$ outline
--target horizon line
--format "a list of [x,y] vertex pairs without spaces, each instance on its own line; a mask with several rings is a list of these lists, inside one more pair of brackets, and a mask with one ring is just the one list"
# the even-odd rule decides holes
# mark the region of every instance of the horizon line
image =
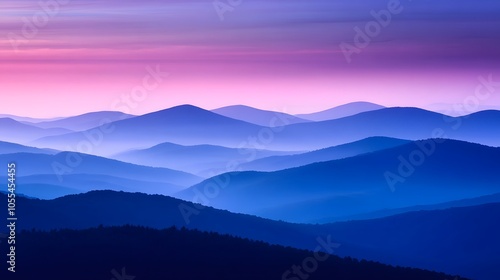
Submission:
[[[487,105],[474,111],[462,111],[463,114],[459,114],[459,110],[452,111],[446,113],[445,110],[438,110],[415,106],[387,106],[372,102],[366,101],[354,101],[352,102],[345,103],[317,111],[297,113],[288,113],[277,110],[265,109],[243,104],[236,104],[213,108],[204,108],[204,107],[187,103],[180,104],[169,107],[163,109],[155,110],[140,114],[127,113],[119,110],[100,110],[83,112],[65,116],[55,116],[39,117],[22,115],[18,115],[11,113],[0,113],[0,118],[13,118],[11,117],[31,119],[43,122],[44,121],[57,121],[57,120],[75,117],[96,113],[102,113],[106,112],[111,113],[120,113],[134,117],[136,117],[158,112],[184,106],[192,106],[203,110],[212,112],[216,110],[231,107],[235,107],[240,106],[263,111],[287,114],[301,118],[300,115],[306,115],[320,113],[340,107],[360,103],[366,103],[383,107],[380,109],[395,108],[414,108],[450,116],[455,117],[465,116],[480,112],[493,110],[494,111],[500,111],[500,106]],[[446,105],[452,107],[454,106],[451,104],[438,104],[441,105]],[[454,112],[458,114],[448,114]]]

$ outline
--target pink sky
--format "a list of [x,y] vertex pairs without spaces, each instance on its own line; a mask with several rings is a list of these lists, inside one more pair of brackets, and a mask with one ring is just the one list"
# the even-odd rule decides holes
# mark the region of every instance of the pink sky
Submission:
[[[416,106],[431,109],[457,103],[474,94],[480,76],[493,75],[494,79],[500,81],[500,52],[498,48],[500,29],[500,5],[491,1],[476,5],[466,2],[453,2],[448,6],[413,3],[399,15],[359,54],[354,55],[351,63],[347,63],[339,45],[344,42],[353,43],[354,27],[363,26],[370,20],[370,10],[384,9],[387,1],[358,0],[366,6],[339,1],[247,1],[220,20],[211,3],[191,0],[162,2],[151,0],[141,1],[125,0],[116,5],[115,1],[77,0],[59,7],[60,11],[31,38],[19,43],[18,52],[13,51],[8,35],[22,36],[23,18],[30,18],[42,9],[28,1],[3,1],[0,7],[4,13],[0,22],[0,29],[4,35],[0,37],[0,78],[1,92],[0,113],[37,117],[69,116],[93,111],[114,110],[122,95],[130,95],[133,88],[141,85],[147,67],[159,67],[171,75],[149,92],[148,98],[121,110],[137,115],[182,104],[191,104],[208,109],[237,104],[243,104],[259,108],[298,113],[318,111],[353,101],[368,101],[387,106]],[[486,100],[481,100],[481,108],[500,108],[500,94],[494,94]]]

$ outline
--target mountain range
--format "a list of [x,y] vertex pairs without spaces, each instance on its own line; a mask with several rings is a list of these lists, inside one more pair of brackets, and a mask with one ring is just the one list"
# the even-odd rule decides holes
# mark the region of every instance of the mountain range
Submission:
[[227,166],[229,162],[233,162],[243,163],[249,161],[249,155],[253,159],[258,159],[272,156],[296,154],[297,152],[274,151],[243,148],[239,149],[212,145],[205,145],[185,146],[167,142],[145,149],[138,149],[112,155],[111,158],[142,165],[167,168],[184,171],[204,177],[209,177],[227,172]]
[[26,146],[14,143],[0,141],[0,154],[21,153],[29,153],[50,154],[55,154],[59,152],[59,151],[48,149],[41,149],[39,148]]
[[[286,246],[305,249],[316,248],[318,236],[339,245],[335,250],[335,255],[375,260],[390,264],[430,269],[477,279],[492,280],[499,276],[496,265],[500,259],[497,253],[500,248],[500,243],[497,238],[500,233],[500,228],[494,221],[500,212],[500,203],[440,210],[411,212],[386,218],[319,225],[294,224],[263,219],[258,217],[232,213],[163,196],[104,191],[94,191],[84,194],[67,196],[53,200],[41,200],[22,198],[17,199],[24,206],[18,210],[18,217],[24,221],[19,224],[19,229],[84,229],[101,225],[108,226],[135,225],[163,229],[173,226],[231,235]],[[180,212],[181,208],[197,212]]]
[[275,171],[312,164],[312,163],[328,161],[345,158],[398,146],[408,143],[412,141],[383,137],[372,137],[350,143],[299,154],[293,155],[270,156],[244,163],[240,165],[241,170],[252,171]]
[[[368,276],[395,277],[405,270],[405,279],[445,279],[445,274],[418,274],[431,270],[482,280],[500,279],[497,271],[500,228],[493,222],[500,216],[500,111],[489,110],[456,117],[412,107],[386,107],[366,102],[355,102],[321,112],[297,115],[258,109],[242,105],[224,107],[210,111],[190,105],[183,105],[137,116],[116,112],[95,112],[72,117],[47,120],[10,116],[0,117],[0,167],[15,163],[15,179],[11,166],[0,175],[0,181],[15,181],[16,213],[19,218],[18,230],[36,230],[18,234],[26,243],[67,237],[65,246],[78,246],[90,241],[79,236],[89,234],[109,245],[101,246],[105,252],[119,244],[106,240],[110,232],[132,236],[166,246],[183,243],[157,240],[160,235],[191,240],[206,239],[224,246],[237,242],[224,234],[272,244],[259,246],[242,243],[235,256],[240,257],[252,247],[269,248],[252,256],[277,253],[276,245],[310,250],[315,248],[320,237],[340,245],[334,252],[358,273],[362,266],[379,270]],[[388,267],[349,258],[364,259],[407,268],[385,275]],[[163,258],[177,258],[179,252],[158,248],[153,252]],[[123,262],[139,263],[131,253],[120,252]],[[212,262],[222,256],[214,251],[215,246],[206,248]],[[137,268],[147,276],[147,270],[142,262]],[[277,264],[288,258],[276,254]],[[5,191],[0,192],[0,200],[7,200]],[[72,261],[86,263],[86,256]],[[0,212],[0,219],[6,219],[6,212]],[[35,257],[23,259],[32,264]],[[193,271],[201,271],[197,263]],[[185,251],[197,250],[195,245]],[[113,266],[120,264],[102,261]],[[319,272],[316,278],[325,279]],[[53,254],[64,253],[54,249]]]
[[97,112],[89,113],[71,117],[54,120],[48,120],[37,122],[29,122],[25,123],[41,128],[62,128],[67,129],[73,131],[81,131],[86,130],[103,125],[104,124],[116,121],[130,118],[135,116],[120,112],[106,111]]
[[295,116],[308,120],[315,121],[323,121],[337,119],[355,115],[360,113],[372,111],[382,109],[387,107],[376,104],[368,102],[354,102],[342,105],[333,108],[318,112],[305,114],[299,114]]
[[9,154],[0,154],[0,163],[5,167],[11,162],[15,162],[18,170],[16,174],[19,185],[16,191],[25,195],[43,198],[53,198],[63,195],[83,192],[98,189],[112,189],[117,190],[140,191],[151,193],[171,194],[202,180],[202,178],[184,172],[162,168],[155,168],[127,163],[91,155],[67,152],[61,152],[53,155],[49,154],[19,153]]
[[0,118],[0,141],[17,143],[18,144],[26,144],[32,141],[42,137],[59,135],[69,133],[73,131],[61,128],[52,128],[46,129],[40,128],[22,123],[9,118]]
[[33,123],[45,121],[53,121],[63,119],[63,117],[49,118],[37,118],[25,117],[8,114],[0,114],[0,118],[7,118],[12,119],[19,122],[26,122]]
[[[79,142],[89,141],[87,135],[98,135],[99,143],[93,146],[93,154],[111,155],[140,147],[144,148],[168,142],[184,145],[217,145],[229,147],[243,147],[248,137],[257,134],[261,128],[260,126],[229,118],[189,105],[183,105],[160,111],[107,124],[107,128],[101,127],[76,133],[71,133],[56,137],[44,137],[33,142],[34,145],[47,147],[76,146]],[[105,132],[112,129],[109,133]]]
[[33,145],[48,148],[63,150],[67,147],[75,147],[84,142],[98,142],[93,145],[90,153],[107,156],[139,148],[143,149],[167,142],[183,145],[215,145],[233,148],[254,148],[281,151],[309,151],[348,143],[376,136],[413,140],[433,138],[447,138],[473,142],[493,146],[500,146],[498,135],[500,128],[496,125],[500,120],[500,111],[486,111],[455,118],[416,108],[389,108],[366,112],[351,116],[327,121],[290,124],[278,122],[274,128],[265,127],[222,116],[193,106],[185,105],[110,123],[105,126],[81,132],[69,133],[62,135],[42,137],[31,143]]
[[[272,172],[237,172],[222,174],[209,179],[179,193],[175,196],[186,200],[201,199],[217,208],[243,213],[254,214],[268,218],[299,222],[308,222],[322,219],[357,215],[389,208],[399,208],[420,205],[434,204],[492,194],[500,192],[500,176],[496,170],[500,169],[500,149],[461,141],[438,139],[422,140],[387,149],[344,159],[316,163],[294,168]],[[213,190],[214,183],[219,185],[218,191]]]
[[299,123],[310,122],[310,120],[302,119],[298,117],[288,114],[279,112],[272,111],[262,110],[247,106],[241,105],[234,105],[220,108],[212,110],[211,111],[220,115],[258,125],[260,126],[271,127],[275,126],[279,123],[283,123],[292,124]]

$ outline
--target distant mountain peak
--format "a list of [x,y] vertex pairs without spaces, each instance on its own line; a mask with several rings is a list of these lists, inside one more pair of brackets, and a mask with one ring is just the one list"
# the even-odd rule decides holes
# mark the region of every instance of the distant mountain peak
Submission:
[[4,118],[0,118],[0,122],[4,124],[19,124],[21,123],[11,118],[6,117]]
[[265,110],[252,107],[244,105],[232,105],[212,110],[214,113],[231,118],[262,126],[270,126],[277,125],[272,122],[281,123],[290,124],[303,123],[310,122],[310,120],[303,119],[286,113],[275,111]]
[[355,115],[360,113],[372,111],[387,108],[383,106],[373,103],[361,101],[353,102],[338,106],[325,110],[313,113],[307,114],[299,114],[295,116],[314,121],[322,121],[336,119],[350,116]]
[[193,105],[187,104],[182,104],[184,105],[180,105],[161,110],[149,113],[143,116],[152,115],[158,115],[177,114],[194,114],[192,113],[200,114],[212,114],[211,112],[202,108]]
[[354,101],[356,102],[352,102],[337,106],[336,108],[348,106],[359,105],[368,105],[370,106],[385,107],[383,106],[375,103],[363,101]]

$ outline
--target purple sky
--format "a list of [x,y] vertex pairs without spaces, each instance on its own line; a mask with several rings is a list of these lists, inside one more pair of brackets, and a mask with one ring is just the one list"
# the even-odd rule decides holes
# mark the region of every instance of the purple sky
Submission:
[[[91,111],[121,109],[138,114],[186,103],[210,109],[232,104],[244,104],[256,107],[298,113],[316,111],[353,101],[369,101],[388,106],[416,106],[435,109],[470,100],[479,84],[478,77],[492,75],[493,81],[500,81],[500,1],[473,1],[440,0],[436,1],[351,0],[265,1],[246,0],[224,13],[222,21],[211,0],[197,1],[109,0],[59,1],[57,13],[46,16],[37,1],[7,1],[1,2],[0,77],[2,88],[0,112],[27,116],[48,117],[71,115]],[[373,20],[371,13],[387,9],[392,6],[391,20],[367,44],[351,55],[349,64],[340,46],[344,43],[355,47],[355,28],[365,29],[366,24]],[[149,89],[147,95],[124,107],[121,99],[143,85],[143,78],[148,75],[148,67],[171,73]],[[480,108],[500,108],[500,86],[489,96],[480,100]],[[23,22],[36,23],[37,18],[39,26],[35,31]],[[41,0],[45,3],[57,1]]]

